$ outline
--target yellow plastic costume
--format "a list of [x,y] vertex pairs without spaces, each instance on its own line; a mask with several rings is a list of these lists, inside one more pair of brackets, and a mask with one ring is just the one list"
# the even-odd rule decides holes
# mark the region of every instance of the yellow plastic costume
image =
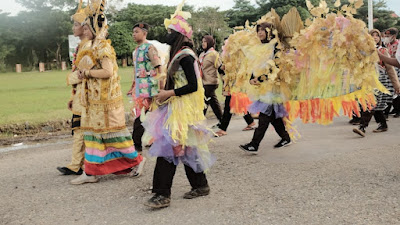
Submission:
[[[319,6],[315,7],[307,0],[307,5],[314,18],[312,22],[308,21],[309,26],[294,36],[291,45],[297,50],[292,50],[282,58],[282,70],[286,77],[292,77],[291,89],[292,93],[291,100],[285,104],[290,119],[300,117],[304,123],[315,122],[322,124],[330,124],[335,116],[342,114],[351,117],[353,112],[359,114],[359,102],[364,110],[370,109],[376,104],[374,96],[374,88],[386,92],[385,88],[378,80],[378,74],[375,69],[378,58],[373,39],[369,34],[364,23],[360,20],[353,18],[352,14],[362,5],[362,0],[359,0],[352,4],[342,6],[343,13],[330,13],[325,1],[321,1]],[[340,7],[340,1],[337,1],[335,6]]]

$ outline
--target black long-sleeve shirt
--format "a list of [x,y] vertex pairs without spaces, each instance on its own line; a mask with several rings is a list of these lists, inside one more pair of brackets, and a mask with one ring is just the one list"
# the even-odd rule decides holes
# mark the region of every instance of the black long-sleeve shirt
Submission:
[[188,84],[180,88],[176,89],[174,89],[175,95],[178,96],[189,94],[194,92],[197,91],[198,87],[197,80],[194,68],[195,59],[191,56],[186,56],[180,60],[180,65],[182,68],[186,77]]

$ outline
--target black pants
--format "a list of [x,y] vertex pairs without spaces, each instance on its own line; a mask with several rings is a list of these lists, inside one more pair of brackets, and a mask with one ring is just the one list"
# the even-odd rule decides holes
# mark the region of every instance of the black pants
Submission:
[[393,104],[394,112],[396,113],[400,113],[400,96],[398,96],[394,99],[393,100]]
[[[221,130],[226,131],[229,125],[232,115],[232,113],[230,113],[230,106],[231,96],[226,96],[225,101],[224,110],[220,126],[219,127]],[[251,115],[247,112],[247,114],[243,116],[243,117],[248,125],[249,125],[254,122],[254,120]]]
[[140,119],[140,116],[134,120],[133,129],[132,137],[134,144],[135,149],[138,151],[142,151],[142,140],[141,140],[145,130]]
[[264,137],[268,127],[270,123],[274,126],[275,130],[279,136],[283,139],[287,140],[291,140],[290,139],[288,132],[286,131],[284,123],[282,118],[276,118],[275,116],[275,112],[274,112],[269,116],[265,114],[260,112],[259,116],[259,124],[254,133],[253,138],[251,142],[253,146],[258,147]]
[[361,116],[360,127],[367,128],[372,117],[373,115],[377,123],[379,123],[383,126],[385,126],[387,127],[386,119],[384,115],[384,111],[382,110],[374,110],[370,111],[361,112]]
[[221,121],[222,117],[222,112],[221,107],[217,98],[215,91],[218,87],[218,85],[204,85],[206,101],[205,100],[206,107],[204,110],[204,114],[205,116],[209,105],[211,105],[211,107],[214,113],[218,120],[219,121]]
[[[167,161],[162,157],[158,157],[157,160],[154,172],[153,181],[153,187],[152,192],[158,194],[168,197],[171,195],[171,189],[173,180],[176,170],[176,165]],[[200,188],[208,186],[208,182],[207,181],[206,176],[203,172],[201,173],[195,173],[191,167],[184,165],[186,175],[191,185],[192,189]]]

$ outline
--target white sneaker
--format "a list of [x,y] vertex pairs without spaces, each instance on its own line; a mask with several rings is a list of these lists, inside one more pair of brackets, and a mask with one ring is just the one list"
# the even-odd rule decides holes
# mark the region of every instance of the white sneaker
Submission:
[[144,166],[147,159],[144,156],[142,160],[137,166],[133,167],[131,173],[130,171],[129,176],[136,177],[141,176],[143,172]]
[[74,185],[78,185],[86,183],[94,183],[98,182],[99,179],[95,176],[87,176],[85,172],[83,172],[82,175],[81,175],[77,178],[70,181],[70,183]]

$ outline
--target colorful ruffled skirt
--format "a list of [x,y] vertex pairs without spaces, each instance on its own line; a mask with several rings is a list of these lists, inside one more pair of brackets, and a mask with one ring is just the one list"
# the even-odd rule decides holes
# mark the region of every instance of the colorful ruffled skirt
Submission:
[[[197,122],[196,124],[188,125],[187,133],[187,137],[185,140],[185,145],[176,140],[172,140],[170,128],[166,124],[171,115],[173,110],[168,108],[168,103],[147,114],[146,118],[143,124],[147,133],[152,137],[154,141],[149,151],[149,155],[155,157],[162,157],[172,164],[177,165],[181,162],[190,167],[197,173],[200,173],[208,170],[215,161],[215,157],[208,151],[208,144],[213,136],[212,132],[207,127],[204,120]],[[177,123],[181,123],[183,121],[176,121]],[[184,120],[184,116],[182,116],[182,120]],[[183,107],[182,110],[186,110]]]
[[85,153],[85,172],[90,175],[122,174],[130,173],[131,168],[139,164],[143,159],[141,155],[135,150],[130,132],[126,128],[118,132],[102,133],[96,133],[91,131],[87,131],[84,133]]

